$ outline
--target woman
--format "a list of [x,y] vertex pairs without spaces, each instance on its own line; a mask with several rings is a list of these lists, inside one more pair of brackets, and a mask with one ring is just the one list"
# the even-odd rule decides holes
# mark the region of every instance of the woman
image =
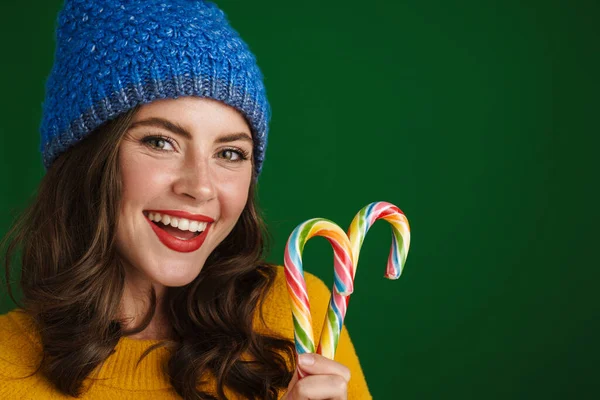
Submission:
[[[189,0],[67,0],[59,15],[55,63],[47,83],[42,124],[42,153],[46,172],[35,200],[5,237],[7,278],[17,249],[21,250],[20,270],[23,305],[0,317],[0,398],[26,398],[213,399],[322,399],[371,398],[347,330],[342,331],[335,362],[315,354],[295,357],[292,322],[282,267],[264,262],[266,233],[253,196],[264,158],[270,113],[260,70],[253,55],[214,3]],[[330,292],[320,279],[306,273],[314,321],[323,322]],[[297,368],[309,375],[298,381]],[[314,337],[321,337],[318,323]],[[8,291],[15,304],[9,280]]]

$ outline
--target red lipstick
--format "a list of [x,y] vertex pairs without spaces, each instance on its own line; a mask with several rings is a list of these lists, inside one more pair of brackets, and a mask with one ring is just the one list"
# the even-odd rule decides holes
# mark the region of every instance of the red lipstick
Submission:
[[[198,217],[207,218],[202,222],[208,222],[206,229],[199,235],[189,240],[184,240],[176,238],[162,229],[145,215],[144,216],[159,239],[165,246],[175,251],[187,253],[195,251],[200,248],[203,243],[214,220],[208,217],[195,215],[196,218],[192,218],[193,214],[181,212],[164,212],[167,214],[184,218],[192,219],[199,221]],[[157,210],[155,212],[162,212]]]

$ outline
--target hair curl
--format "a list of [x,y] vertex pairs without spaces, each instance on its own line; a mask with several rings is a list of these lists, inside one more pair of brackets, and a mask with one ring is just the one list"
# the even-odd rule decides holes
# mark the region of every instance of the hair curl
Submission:
[[[138,107],[107,122],[57,158],[42,180],[33,202],[14,223],[0,244],[0,248],[6,247],[5,269],[8,292],[12,300],[28,314],[39,329],[44,356],[32,375],[39,371],[63,394],[78,397],[83,393],[83,381],[94,369],[111,355],[120,338],[141,332],[149,325],[156,311],[156,294],[153,287],[149,293],[150,307],[141,324],[132,330],[123,330],[123,320],[118,320],[120,301],[124,292],[125,274],[123,264],[116,250],[115,240],[121,197],[121,184],[118,160],[119,145]],[[296,362],[293,342],[280,337],[259,334],[253,330],[253,315],[258,308],[263,323],[262,304],[275,279],[275,267],[264,261],[269,235],[255,204],[255,175],[250,186],[247,204],[233,230],[208,258],[200,274],[187,286],[166,288],[164,301],[168,319],[178,339],[161,341],[147,349],[137,364],[152,350],[165,345],[173,351],[165,370],[176,392],[185,399],[208,399],[225,398],[224,388],[228,387],[248,399],[276,399],[278,389],[285,388],[293,375],[285,361],[291,360],[293,369]],[[16,301],[10,286],[11,258],[21,249],[21,271],[20,286],[23,296],[23,306]],[[216,377],[217,397],[198,389],[197,385],[206,372]]]

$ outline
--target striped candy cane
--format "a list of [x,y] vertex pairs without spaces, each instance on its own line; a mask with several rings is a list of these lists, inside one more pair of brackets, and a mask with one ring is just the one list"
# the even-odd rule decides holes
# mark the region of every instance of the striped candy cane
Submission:
[[386,270],[384,277],[393,280],[400,278],[408,254],[410,243],[410,229],[408,221],[403,212],[396,206],[390,203],[381,201],[371,203],[360,210],[353,220],[348,230],[348,236],[351,243],[355,272],[358,264],[360,250],[366,235],[371,226],[379,219],[383,219],[389,222],[392,226],[392,243]]
[[[301,256],[306,241],[314,236],[325,236],[334,247],[334,269],[335,275],[334,286],[317,351],[318,354],[334,359],[349,301],[354,286],[353,282],[356,272],[361,247],[367,232],[376,220],[383,219],[392,224],[392,245],[384,277],[394,280],[399,278],[405,265],[410,243],[410,229],[408,221],[402,211],[393,204],[385,202],[374,202],[362,208],[352,221],[347,235],[333,222],[319,218],[308,220],[295,229],[288,240],[285,252],[285,262],[286,279],[293,314],[296,350],[298,354],[315,352],[315,348],[309,302],[303,272]],[[299,378],[305,377],[300,369]]]
[[[402,211],[393,204],[385,202],[374,202],[361,209],[352,222],[348,231],[348,236],[351,244],[354,270],[353,277],[355,277],[357,268],[360,250],[367,232],[376,220],[383,219],[392,224],[393,238],[385,276],[389,279],[398,279],[402,272],[407,257],[410,241],[410,231],[408,221]],[[338,336],[326,337],[322,336],[318,353],[333,359],[348,306],[350,295],[342,296],[333,290],[328,308],[327,315],[330,324],[336,323],[337,327],[331,333]]]
[[[350,243],[346,234],[339,226],[328,220],[316,217],[301,224],[291,233],[286,246],[284,260],[286,280],[293,315],[295,342],[297,354],[314,353],[315,347],[309,301],[304,276],[301,257],[306,241],[315,236],[321,236],[326,238],[332,246],[334,251],[334,285],[333,292],[339,297],[348,296],[353,290],[354,267],[352,263],[352,256]],[[345,306],[343,311],[338,310],[339,314],[331,318],[328,314],[323,327],[318,353],[327,356],[332,359],[329,354],[334,354],[342,324],[338,319],[342,319],[345,314]],[[299,379],[306,375],[299,369]],[[327,354],[320,353],[323,348],[328,349]]]

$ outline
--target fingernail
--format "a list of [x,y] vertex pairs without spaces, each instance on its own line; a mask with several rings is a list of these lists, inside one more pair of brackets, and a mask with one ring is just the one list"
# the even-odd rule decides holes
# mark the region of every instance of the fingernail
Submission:
[[315,361],[314,355],[307,353],[305,354],[301,354],[299,357],[299,363],[302,365],[313,365]]

